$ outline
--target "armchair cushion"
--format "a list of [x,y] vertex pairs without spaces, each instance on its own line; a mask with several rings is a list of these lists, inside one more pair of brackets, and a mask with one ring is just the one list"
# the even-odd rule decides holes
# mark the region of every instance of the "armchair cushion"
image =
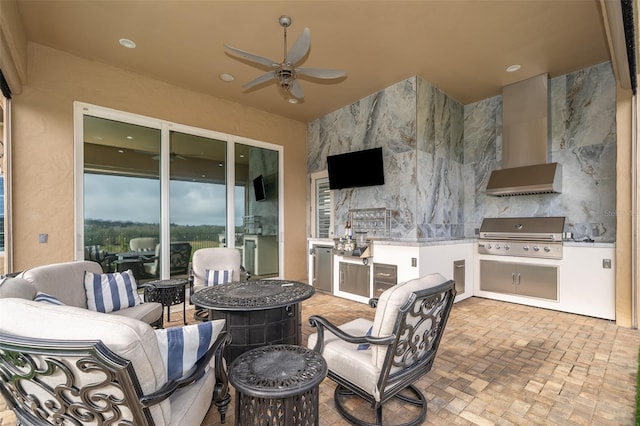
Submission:
[[120,272],[103,274],[98,274],[90,272],[86,272],[84,280],[84,284],[87,300],[87,305],[90,310],[106,313],[122,309],[139,305],[141,301],[137,291],[137,285],[131,269],[121,273]]
[[[330,366],[332,371],[349,381],[356,384],[365,391],[373,395],[379,395],[377,384],[381,369],[375,366],[371,361],[372,351],[368,350],[358,350],[358,344],[350,343],[340,339],[328,330],[325,330],[324,338],[325,343],[322,355]],[[346,333],[355,336],[363,336],[372,325],[371,321],[362,318],[358,318],[337,327]],[[317,333],[312,333],[308,339],[308,347],[314,347],[317,340]]]
[[48,294],[43,292],[38,292],[33,300],[37,302],[42,302],[57,305],[64,306],[64,303],[63,303],[54,296]]
[[204,286],[212,286],[225,283],[232,281],[233,274],[233,270],[215,270],[205,269],[205,277]]
[[37,292],[36,286],[32,283],[24,279],[16,277],[8,277],[0,281],[0,298],[17,298],[33,300]]
[[167,375],[169,380],[175,380],[186,375],[189,371],[213,344],[224,327],[225,320],[220,320],[211,321],[180,327],[174,327],[166,329],[155,330],[159,348],[162,359],[167,370]]

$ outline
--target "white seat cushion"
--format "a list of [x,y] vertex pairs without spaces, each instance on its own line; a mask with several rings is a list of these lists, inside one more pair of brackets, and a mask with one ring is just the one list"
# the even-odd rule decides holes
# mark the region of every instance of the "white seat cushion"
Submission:
[[[325,343],[322,355],[326,361],[329,369],[339,376],[356,385],[366,392],[379,399],[379,392],[376,386],[378,381],[381,370],[371,362],[371,358],[373,349],[361,350],[357,350],[358,344],[348,343],[338,338],[332,333],[325,329],[324,334]],[[339,328],[350,335],[359,336],[364,336],[373,323],[368,320],[359,318],[339,326]],[[309,335],[308,344],[308,348],[313,348],[317,340],[317,333]],[[371,345],[372,349],[376,345]]]

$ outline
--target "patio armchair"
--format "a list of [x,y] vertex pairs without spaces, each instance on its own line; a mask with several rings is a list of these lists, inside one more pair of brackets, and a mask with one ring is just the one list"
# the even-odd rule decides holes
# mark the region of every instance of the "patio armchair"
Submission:
[[104,272],[113,272],[115,269],[114,263],[117,257],[114,253],[108,253],[107,251],[102,249],[100,245],[88,245],[90,246],[85,246],[84,250],[85,256],[84,255],[85,260],[92,261],[100,264]]
[[[337,327],[325,318],[313,315],[309,319],[311,326],[317,328],[317,332],[309,336],[308,346],[321,354],[328,364],[328,377],[337,383],[334,395],[335,403],[339,413],[350,423],[356,425],[386,425],[393,424],[389,418],[383,418],[383,405],[394,398],[402,404],[407,403],[417,408],[401,412],[415,414],[414,419],[402,425],[421,425],[426,417],[427,403],[424,394],[413,384],[431,369],[456,293],[453,281],[447,280],[439,274],[433,274],[399,284],[383,292],[379,299],[371,299],[370,305],[377,308],[373,322],[360,318]],[[369,414],[364,410],[358,410],[359,404],[349,404],[349,398],[360,398],[369,403],[371,407]]]
[[132,252],[152,252],[155,250],[157,243],[157,239],[153,237],[138,237],[132,238],[129,242],[129,247]]
[[[209,285],[216,285],[236,281],[245,281],[250,279],[251,275],[241,264],[241,253],[237,248],[219,247],[205,248],[199,249],[194,252],[189,278],[190,297],[196,292]],[[200,320],[207,320],[207,311],[196,306],[194,317]]]
[[[0,300],[0,392],[16,415],[19,424],[29,425],[86,424],[157,425],[178,425],[189,426],[201,424],[213,403],[217,404],[223,424],[230,399],[226,369],[223,353],[231,338],[223,330],[224,320],[215,321],[202,328],[208,333],[195,335],[201,341],[206,334],[202,357],[189,363],[185,360],[192,351],[187,351],[187,344],[180,348],[164,343],[160,334],[166,330],[153,330],[149,325],[135,319],[102,315],[79,308],[13,298]],[[164,359],[180,356],[185,366],[175,374]],[[187,340],[187,327],[171,329],[184,334],[183,339]]]
[[[191,244],[187,242],[171,242],[170,247],[169,261],[170,263],[170,274],[172,275],[188,274],[192,248]],[[160,273],[160,244],[156,244],[154,256],[144,256],[140,257],[140,261],[142,264],[142,269],[141,278],[158,278]]]

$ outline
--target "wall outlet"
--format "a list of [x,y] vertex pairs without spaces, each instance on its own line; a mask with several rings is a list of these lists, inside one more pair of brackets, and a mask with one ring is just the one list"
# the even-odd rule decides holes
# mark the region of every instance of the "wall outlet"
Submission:
[[44,233],[40,233],[42,234],[39,234],[39,243],[47,243],[48,241],[48,234]]
[[411,259],[411,266],[413,267],[417,267],[417,258],[413,257]]
[[611,269],[612,267],[612,263],[611,259],[603,259],[603,269]]

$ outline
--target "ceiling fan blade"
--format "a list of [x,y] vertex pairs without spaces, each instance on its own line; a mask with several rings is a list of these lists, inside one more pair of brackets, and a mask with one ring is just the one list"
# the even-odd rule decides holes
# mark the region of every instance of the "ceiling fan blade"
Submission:
[[296,98],[299,99],[303,99],[304,97],[304,93],[300,84],[297,79],[295,79],[292,84],[290,90],[291,95]]
[[255,63],[269,67],[277,67],[278,63],[270,59],[253,54],[244,51],[236,48],[234,48],[225,44],[224,47],[227,51],[227,52],[232,54],[243,58]]
[[342,77],[346,76],[346,72],[341,70],[326,69],[316,68],[299,68],[295,70],[298,75],[304,75],[316,78],[327,79],[333,79]]
[[272,71],[270,71],[243,85],[242,87],[246,89],[250,88],[257,85],[275,78],[275,73]]
[[310,28],[305,28],[302,33],[295,42],[287,54],[285,59],[285,63],[293,66],[306,56],[309,50],[310,44]]

